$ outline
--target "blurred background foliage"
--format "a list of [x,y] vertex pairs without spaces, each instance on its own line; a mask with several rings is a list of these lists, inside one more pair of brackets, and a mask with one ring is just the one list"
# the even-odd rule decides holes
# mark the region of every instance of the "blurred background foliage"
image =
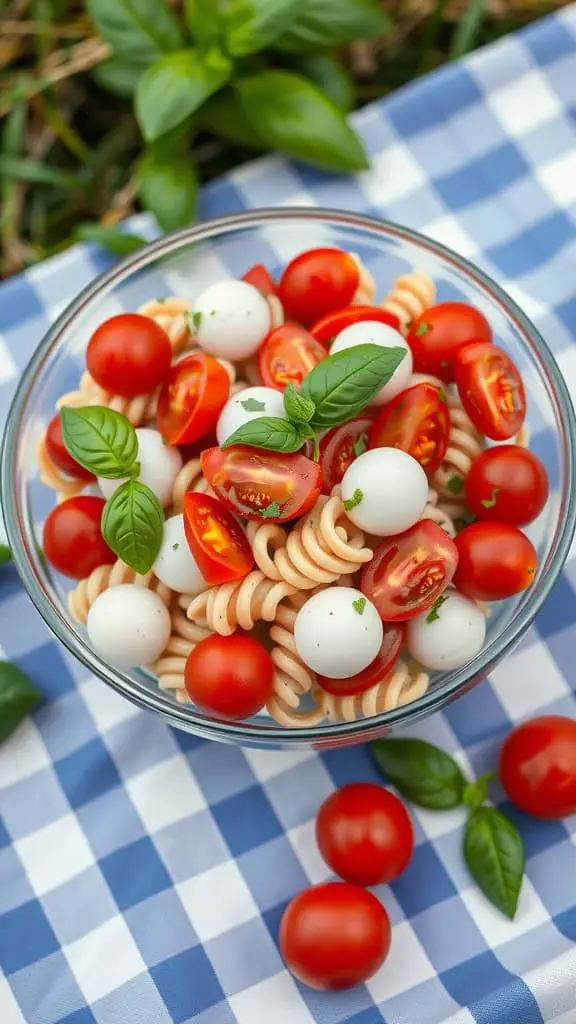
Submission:
[[151,210],[165,231],[193,221],[198,185],[262,152],[279,151],[333,171],[355,171],[367,166],[362,147],[346,120],[348,111],[376,99],[477,46],[488,43],[563,5],[555,0],[260,0],[27,0],[0,0],[0,276],[8,276],[84,238],[96,240],[120,255],[141,244],[140,238],[118,232],[117,224],[139,208]]

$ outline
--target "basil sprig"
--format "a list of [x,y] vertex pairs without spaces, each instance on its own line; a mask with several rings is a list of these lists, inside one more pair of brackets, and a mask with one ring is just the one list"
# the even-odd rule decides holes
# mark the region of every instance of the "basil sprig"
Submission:
[[103,537],[113,552],[136,572],[143,575],[149,571],[157,557],[162,543],[164,515],[157,497],[150,488],[136,480],[130,479],[119,486],[108,500],[104,509],[101,526]]
[[467,823],[464,839],[464,857],[471,874],[479,887],[489,900],[511,919],[515,917],[524,870],[525,862],[523,842],[518,829],[503,813],[492,807],[479,806],[471,814]]
[[258,417],[246,423],[239,428],[221,445],[222,449],[241,444],[283,453],[290,453],[297,452],[303,445],[307,439],[314,437],[314,432],[304,424],[291,422],[280,418],[270,417]]
[[97,476],[113,479],[120,479],[134,473],[138,451],[138,439],[134,428],[125,416],[104,406],[87,406],[79,408],[63,408],[60,413],[64,444],[70,455],[83,467]]
[[284,393],[284,404],[286,412],[290,420],[294,423],[308,424],[312,418],[315,412],[315,406],[313,402],[297,391],[295,384],[291,381],[287,386]]
[[17,666],[5,661],[0,661],[0,742],[6,740],[28,714],[41,701],[41,694],[24,673]]

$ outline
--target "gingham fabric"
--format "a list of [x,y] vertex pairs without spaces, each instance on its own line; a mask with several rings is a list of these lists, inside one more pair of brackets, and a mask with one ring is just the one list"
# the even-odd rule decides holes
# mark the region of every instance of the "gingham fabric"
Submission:
[[[365,749],[356,747],[325,754],[247,750],[201,741],[173,730],[124,701],[91,676],[51,639],[10,568],[0,570],[0,640],[4,654],[28,672],[45,694],[45,703],[0,751],[0,1024],[311,1024],[441,1024],[576,1023],[576,820],[537,824],[501,803],[521,827],[527,849],[527,871],[515,922],[502,918],[471,883],[460,854],[462,813],[414,812],[417,843],[411,866],[397,882],[378,891],[393,921],[392,951],[385,965],[367,985],[347,993],[320,994],[297,984],[284,969],[277,948],[277,925],[288,899],[308,884],[330,877],[313,843],[313,816],[324,797],[340,784],[377,778]],[[354,117],[372,158],[372,170],[354,179],[336,178],[274,158],[258,160],[203,190],[201,217],[265,205],[326,205],[382,215],[430,234],[479,264],[508,289],[541,328],[573,390],[576,384],[576,12],[574,8],[432,76]],[[575,715],[576,562],[573,558],[522,646],[486,682],[414,731],[453,753],[463,767],[478,774],[492,767],[500,740],[514,723],[544,711]],[[4,415],[19,374],[55,314],[109,261],[99,250],[79,246],[0,288],[0,404]],[[133,226],[152,232],[146,217]]]

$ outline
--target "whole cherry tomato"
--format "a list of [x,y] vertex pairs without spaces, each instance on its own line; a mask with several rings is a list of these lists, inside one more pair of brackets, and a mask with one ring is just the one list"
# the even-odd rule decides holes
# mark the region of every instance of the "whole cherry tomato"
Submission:
[[333,248],[318,248],[300,254],[287,265],[279,282],[278,291],[286,317],[307,326],[335,310],[347,306],[351,301],[359,284],[359,269],[354,259],[349,253]]
[[388,915],[376,897],[365,889],[343,882],[328,882],[304,890],[291,901],[285,911],[280,924],[280,951],[290,971],[301,981],[313,988],[323,990],[346,989],[365,981],[375,973],[384,961],[390,948],[391,930]]
[[192,443],[214,430],[221,411],[228,400],[230,391],[230,379],[224,367],[213,356],[203,353],[195,353],[175,364],[171,369],[158,397],[157,418],[158,429],[170,444],[176,445]]
[[201,456],[202,471],[216,495],[228,509],[243,518],[261,520],[269,522],[284,522],[304,514],[313,506],[321,490],[322,473],[319,465],[300,453],[285,454],[274,451],[261,450],[241,445],[234,445],[224,450],[215,448],[204,451]]
[[328,348],[336,336],[347,327],[358,322],[366,321],[381,322],[399,330],[399,318],[394,314],[377,306],[363,305],[353,305],[332,312],[323,317],[311,326],[310,333],[319,341]]
[[407,339],[413,354],[415,372],[431,374],[446,382],[452,382],[454,378],[454,356],[463,344],[479,340],[488,343],[492,342],[492,330],[485,316],[472,306],[461,302],[445,302],[429,308],[412,321]]
[[458,554],[458,564],[454,577],[454,584],[462,593],[476,600],[493,601],[505,599],[525,590],[532,583],[537,565],[537,554],[530,540],[515,526],[501,522],[476,522],[464,527],[456,537],[455,543]]
[[60,414],[58,412],[50,422],[47,428],[45,441],[48,454],[52,462],[63,472],[74,479],[88,481],[95,480],[95,476],[79,464],[70,454],[66,448],[63,440]]
[[316,837],[320,853],[333,872],[347,882],[363,886],[371,886],[390,882],[403,872],[411,859],[414,847],[414,829],[407,811],[402,802],[392,792],[372,783],[355,783],[343,787],[329,796],[321,806],[316,821]]
[[191,700],[202,710],[230,720],[239,720],[251,717],[260,711],[273,693],[274,665],[270,655],[258,641],[250,636],[238,634],[223,637],[216,634],[198,643],[188,657],[185,668],[185,685]]
[[509,799],[524,812],[538,818],[547,819],[560,819],[576,813],[576,721],[562,716],[550,715],[530,720],[516,727],[505,740],[501,748],[499,762],[499,774],[502,785]]
[[161,384],[169,372],[172,356],[171,344],[167,334],[152,318],[138,314],[121,314],[108,319],[97,328],[89,341],[86,354],[87,369],[97,384],[106,390],[128,398],[152,391]]
[[216,499],[211,496],[193,492],[187,492],[184,497],[184,523],[187,542],[199,568],[206,581],[212,585],[234,581],[244,578],[250,571],[254,563],[252,550],[244,532],[235,517]]
[[317,675],[317,682],[326,692],[336,695],[342,696],[362,693],[371,688],[384,679],[391,672],[399,656],[404,638],[405,630],[404,623],[387,623],[384,632],[384,637],[381,648],[377,656],[366,669],[350,677],[338,679]]
[[458,349],[454,360],[456,384],[464,408],[476,428],[488,437],[495,440],[506,440],[518,433],[524,421],[526,413],[526,401],[523,383],[519,373],[512,361],[504,351],[494,345],[483,342],[474,342]]
[[375,420],[370,435],[369,448],[396,447],[410,454],[430,475],[439,467],[446,453],[450,434],[450,419],[446,395],[439,389],[430,383],[419,383],[402,392],[383,407]]
[[423,519],[401,534],[384,539],[375,550],[373,559],[363,567],[361,578],[361,590],[375,605],[384,622],[405,621],[431,608],[438,597],[452,581],[458,561],[458,554],[454,541],[433,520]]
[[306,330],[298,325],[287,323],[272,330],[263,343],[258,354],[259,373],[264,385],[284,391],[289,382],[300,385],[303,379],[327,354],[326,349]]
[[45,520],[43,531],[43,547],[46,558],[55,569],[66,576],[76,579],[83,579],[99,566],[115,562],[117,557],[104,540],[101,531],[101,520],[105,503],[104,499],[96,496],[81,495],[66,500],[54,507]]
[[271,275],[265,266],[261,264],[257,264],[252,267],[242,276],[242,280],[252,285],[256,288],[265,296],[278,294],[275,282]]
[[367,449],[370,430],[372,426],[372,420],[367,417],[357,418],[330,430],[325,434],[320,443],[320,462],[323,478],[323,485],[322,489],[326,494],[330,494],[334,486],[340,483],[346,471],[355,459]]
[[474,460],[465,482],[466,502],[472,513],[480,520],[505,522],[517,526],[523,526],[533,521],[545,506],[549,492],[549,484],[546,469],[542,461],[528,449],[517,445],[506,444],[486,449]]

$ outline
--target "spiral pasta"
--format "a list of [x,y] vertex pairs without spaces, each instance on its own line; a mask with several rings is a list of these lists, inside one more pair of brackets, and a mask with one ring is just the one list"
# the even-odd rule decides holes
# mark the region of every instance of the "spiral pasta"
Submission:
[[158,684],[161,689],[176,691],[176,698],[182,702],[188,702],[189,700],[184,681],[184,672],[187,660],[193,649],[203,640],[212,635],[212,631],[188,620],[184,610],[180,603],[181,598],[173,601],[171,611],[172,631],[167,645],[161,656],[150,668],[158,678]]
[[165,605],[169,604],[171,597],[171,590],[158,580],[151,571],[143,575],[139,575],[120,559],[112,564],[105,564],[98,567],[87,577],[79,582],[74,590],[68,594],[68,608],[71,614],[78,622],[85,624],[90,609],[99,595],[112,586],[132,583],[146,587],[156,592]]
[[295,592],[295,588],[283,581],[277,582],[267,579],[263,572],[254,570],[241,580],[212,587],[190,601],[187,613],[189,620],[208,626],[210,630],[224,636],[231,635],[239,627],[245,630],[251,630],[257,620],[273,621],[280,601]]
[[309,693],[316,684],[316,677],[297,654],[294,636],[294,626],[298,612],[310,595],[299,592],[279,604],[274,621],[269,633],[273,646],[270,653],[275,667],[274,682],[274,691],[266,706],[268,712],[279,724],[289,727],[304,727],[321,723],[323,716],[323,710],[317,705],[303,712],[300,707],[302,697]]
[[202,472],[200,458],[193,458],[184,464],[176,476],[172,487],[171,506],[171,515],[182,513],[184,502],[184,496],[187,492],[206,493],[212,493],[209,485]]
[[359,274],[359,279],[356,291],[351,301],[351,305],[374,305],[376,290],[375,280],[358,255],[354,253],[348,254],[352,257],[358,268]]
[[139,307],[138,313],[154,320],[165,332],[168,336],[172,347],[173,355],[178,355],[186,348],[191,337],[189,322],[189,317],[191,310],[190,304],[187,300],[174,297],[163,299],[153,299]]
[[81,493],[87,484],[87,480],[79,480],[69,477],[60,470],[51,459],[46,444],[46,432],[44,432],[38,442],[36,453],[40,479],[45,485],[57,491],[56,500],[58,504],[65,500]]
[[439,498],[438,493],[429,487],[428,501],[422,514],[422,519],[429,519],[433,521],[452,537],[456,536],[457,531],[453,519],[443,506],[439,505]]
[[407,704],[422,697],[428,688],[430,677],[418,664],[399,660],[389,674],[369,689],[361,693],[342,696],[338,696],[328,693],[317,686],[313,692],[313,696],[321,709],[324,717],[329,721],[335,722],[342,721],[351,722],[363,717],[371,717]]
[[420,315],[434,303],[436,294],[435,285],[429,276],[421,270],[413,273],[400,276],[395,281],[392,289],[381,303],[381,307],[399,318],[401,333],[407,334],[411,321]]

